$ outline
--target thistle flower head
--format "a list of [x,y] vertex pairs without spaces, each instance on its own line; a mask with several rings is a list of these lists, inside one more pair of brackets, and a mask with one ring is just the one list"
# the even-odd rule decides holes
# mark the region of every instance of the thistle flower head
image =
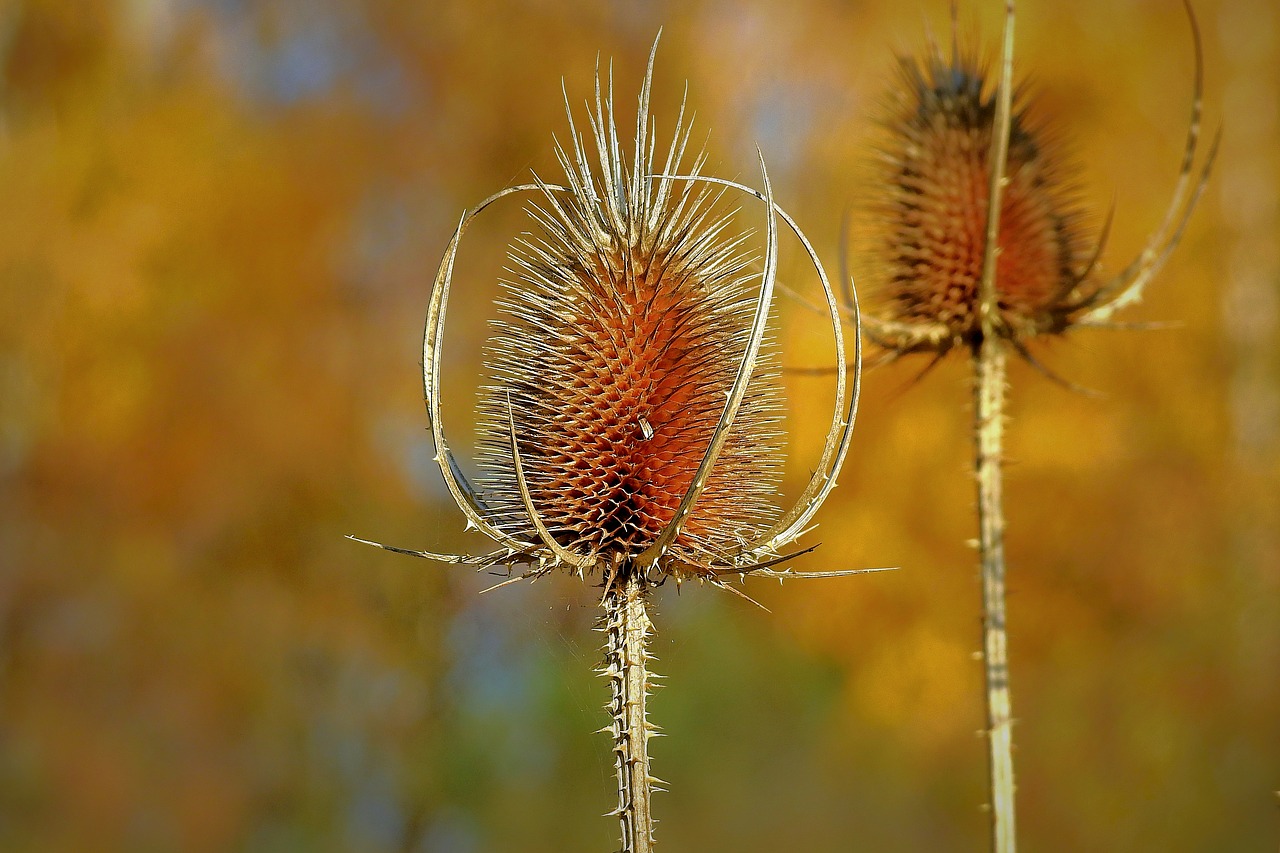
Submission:
[[[483,490],[497,527],[515,536],[531,531],[524,491],[553,539],[571,554],[611,561],[638,555],[670,525],[720,424],[745,353],[762,342],[752,339],[755,275],[745,235],[730,232],[732,212],[717,209],[718,192],[706,185],[655,177],[643,114],[637,133],[639,156],[629,167],[617,161],[612,101],[591,120],[603,175],[593,174],[586,150],[558,151],[571,191],[562,197],[549,188],[528,209],[538,231],[523,236],[512,251],[513,271],[489,347],[490,383],[481,391]],[[768,529],[781,471],[780,395],[775,360],[762,350],[707,483],[670,546],[671,565],[693,570],[717,564]],[[664,173],[679,169],[689,131],[677,124]],[[522,485],[513,465],[512,430],[525,481]]]
[[[424,346],[424,381],[437,461],[467,523],[500,544],[494,553],[473,557],[409,551],[433,559],[482,565],[528,564],[524,578],[562,567],[580,575],[600,571],[607,588],[638,575],[647,582],[694,577],[721,585],[720,575],[758,573],[787,578],[801,573],[771,568],[786,557],[780,550],[800,536],[832,487],[845,455],[856,409],[859,358],[856,336],[852,385],[845,380],[845,348],[838,300],[811,246],[790,217],[775,205],[762,161],[762,190],[701,174],[705,154],[684,167],[690,134],[682,106],[669,146],[655,146],[649,108],[653,52],[637,104],[634,150],[624,155],[618,136],[611,79],[605,96],[598,77],[586,135],[579,132],[569,107],[569,144],[555,146],[564,182],[535,181],[503,190],[464,215],[445,254],[432,295]],[[776,355],[766,341],[776,271],[779,218],[794,232],[813,264],[824,289],[840,367],[831,426],[816,470],[791,510],[776,509],[783,443]],[[440,349],[454,260],[467,224],[491,204],[514,194],[530,194],[530,229],[514,242],[479,396],[480,478],[472,485],[446,443],[440,416]],[[725,201],[730,192],[764,201],[763,253],[754,254]]]
[[[900,76],[884,116],[877,185],[882,188],[872,210],[874,238],[868,249],[878,271],[885,308],[864,320],[869,337],[896,354],[928,350],[940,354],[957,345],[976,347],[987,332],[1006,338],[1025,356],[1024,342],[1032,336],[1061,333],[1076,324],[1100,324],[1121,307],[1138,300],[1147,281],[1156,274],[1178,242],[1207,179],[1216,142],[1194,182],[1193,169],[1199,136],[1203,79],[1199,33],[1189,6],[1195,52],[1195,85],[1183,164],[1166,217],[1136,260],[1112,278],[1101,275],[1098,264],[1108,228],[1091,237],[1075,189],[1075,173],[1056,140],[1032,116],[1034,95],[1024,84],[1011,91],[1012,6],[1010,2],[1005,54],[994,80],[979,63],[953,45],[948,58],[932,43],[924,57],[899,59]],[[996,251],[993,255],[990,309],[985,309],[982,283],[987,260],[987,229],[994,225]]]
[[[886,193],[877,210],[886,225],[879,249],[890,286],[894,319],[908,323],[933,322],[947,326],[953,338],[967,340],[981,333],[978,312],[996,104],[984,70],[962,56],[946,60],[934,52],[924,60],[902,59],[900,87],[896,90],[883,153]],[[996,284],[1001,314],[1008,328],[1032,333],[1062,328],[1068,298],[1079,282],[1088,257],[1080,212],[1066,182],[1060,158],[1025,114],[1024,98],[1014,102],[1000,221]]]

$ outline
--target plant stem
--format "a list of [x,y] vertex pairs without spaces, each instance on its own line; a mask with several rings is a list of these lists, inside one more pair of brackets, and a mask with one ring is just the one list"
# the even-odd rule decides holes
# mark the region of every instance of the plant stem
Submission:
[[1012,853],[1016,848],[1015,823],[1015,787],[1012,754],[1012,728],[1005,603],[1004,519],[1002,497],[1002,446],[1006,353],[1004,344],[998,337],[985,336],[974,355],[975,377],[975,467],[978,489],[979,539],[983,600],[983,642],[991,799],[992,849],[996,853]]
[[1005,603],[1004,519],[1002,496],[1002,446],[1006,376],[1006,353],[997,281],[1001,211],[1012,122],[1012,65],[1015,13],[1013,0],[1006,0],[1006,15],[989,161],[988,205],[978,310],[982,328],[974,349],[975,382],[974,389],[975,470],[978,488],[979,541],[983,598],[983,648],[991,804],[991,850],[995,853],[1013,853],[1016,849],[1015,814],[1015,788],[1012,753],[1012,729]]
[[626,576],[611,585],[604,599],[605,616],[603,629],[606,634],[606,657],[603,672],[611,687],[610,712],[618,786],[618,804],[616,812],[620,822],[622,838],[622,853],[650,853],[653,849],[653,821],[651,809],[652,778],[649,771],[648,740],[654,728],[647,720],[646,701],[650,687],[646,641],[653,627],[646,613],[647,584],[642,572],[627,571]]

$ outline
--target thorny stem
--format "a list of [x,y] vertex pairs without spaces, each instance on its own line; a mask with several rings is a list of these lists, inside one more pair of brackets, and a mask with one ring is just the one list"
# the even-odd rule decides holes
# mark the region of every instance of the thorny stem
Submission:
[[655,728],[647,720],[646,701],[651,685],[647,665],[649,658],[645,643],[653,627],[646,612],[647,583],[642,572],[630,571],[625,579],[611,585],[603,601],[605,612],[603,630],[606,634],[604,674],[611,684],[611,698],[609,704],[618,786],[618,804],[616,812],[620,822],[623,853],[652,853],[654,822],[651,810],[652,778],[649,771],[648,740]]
[[983,648],[991,804],[991,848],[994,853],[1013,853],[1016,849],[1015,814],[1015,787],[1012,753],[1012,728],[1005,598],[1004,521],[1002,494],[1002,445],[1006,375],[1006,347],[999,327],[1002,323],[997,286],[999,224],[1012,120],[1012,61],[1015,12],[1013,0],[1006,0],[1006,15],[989,165],[988,203],[980,297],[981,334],[974,346],[975,386],[975,470],[978,488],[979,543],[983,597]]
[[995,853],[1012,853],[1016,848],[1011,706],[1006,625],[1004,540],[1004,519],[1002,497],[1002,438],[1004,413],[1006,349],[999,338],[987,337],[979,346],[974,356],[975,376],[975,467],[978,489],[979,539],[983,602],[983,647],[991,798],[992,848]]

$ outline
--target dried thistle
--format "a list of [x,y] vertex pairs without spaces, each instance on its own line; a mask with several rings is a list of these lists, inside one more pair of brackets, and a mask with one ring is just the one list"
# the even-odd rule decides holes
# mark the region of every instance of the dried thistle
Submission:
[[1193,36],[1195,66],[1192,104],[1183,162],[1167,212],[1139,257],[1110,279],[1098,272],[1107,226],[1090,246],[1068,172],[1051,139],[1029,118],[1030,93],[1012,83],[1014,5],[1008,0],[999,79],[991,87],[981,69],[953,43],[949,60],[932,43],[924,60],[902,59],[900,87],[892,97],[881,160],[884,195],[876,212],[881,223],[878,251],[889,301],[888,315],[865,317],[867,335],[893,358],[916,352],[932,353],[934,365],[954,347],[969,349],[974,367],[974,432],[983,605],[983,640],[990,778],[992,850],[1010,853],[1016,848],[1012,725],[1005,596],[1004,523],[1001,475],[1007,347],[1047,373],[1030,354],[1025,342],[1039,335],[1061,334],[1074,326],[1105,325],[1116,311],[1137,301],[1175,248],[1205,187],[1216,150],[1216,140],[1195,177],[1203,92],[1203,61],[1199,32],[1190,4],[1184,0]]
[[[949,58],[932,42],[924,58],[900,58],[900,80],[888,100],[876,183],[884,188],[874,209],[876,241],[866,247],[880,273],[879,289],[889,305],[862,318],[867,336],[896,357],[921,351],[941,356],[954,347],[976,348],[984,338],[984,324],[1031,362],[1025,343],[1035,336],[1060,334],[1075,326],[1105,325],[1118,310],[1140,300],[1145,287],[1171,256],[1206,185],[1216,150],[1216,139],[1198,173],[1194,169],[1200,135],[1203,88],[1203,59],[1199,32],[1190,5],[1184,0],[1194,39],[1194,87],[1183,161],[1165,217],[1139,256],[1114,276],[1103,276],[1100,265],[1111,216],[1092,239],[1078,197],[1076,176],[1058,141],[1035,117],[1033,92],[1025,85],[1011,85],[1011,49],[1002,56],[1000,79],[993,81],[973,56],[960,50],[953,39]],[[994,271],[984,277],[989,247],[994,250]],[[986,282],[994,289],[990,301],[982,293]],[[987,228],[992,227],[997,239],[988,241]]]
[[[639,99],[634,152],[624,159],[616,127],[611,78],[606,99],[597,76],[594,103],[588,105],[589,142],[579,133],[568,105],[570,146],[555,146],[566,184],[535,181],[500,191],[464,215],[444,255],[431,297],[424,344],[425,395],[438,461],[450,492],[468,522],[500,547],[477,557],[382,547],[443,562],[526,569],[500,585],[561,569],[602,583],[606,653],[602,673],[608,678],[623,849],[651,850],[653,826],[645,701],[650,685],[645,641],[652,628],[644,604],[651,588],[669,578],[705,582],[737,593],[728,578],[758,575],[782,579],[817,575],[777,568],[835,484],[850,438],[858,397],[860,346],[855,335],[852,383],[845,381],[845,347],[838,300],[808,240],[774,201],[762,161],[762,191],[700,174],[704,153],[681,175],[690,135],[682,109],[658,173],[648,106],[654,59],[652,51]],[[775,510],[782,441],[776,365],[765,344],[777,269],[777,219],[782,218],[807,251],[824,289],[839,364],[832,421],[817,469],[790,510]],[[527,208],[534,228],[515,243],[479,405],[481,478],[473,486],[448,447],[440,414],[441,345],[454,261],[462,235],[475,216],[501,198],[527,192],[537,199]],[[722,204],[729,190],[763,200],[766,219],[762,272],[754,272],[746,234],[732,233],[734,211]]]

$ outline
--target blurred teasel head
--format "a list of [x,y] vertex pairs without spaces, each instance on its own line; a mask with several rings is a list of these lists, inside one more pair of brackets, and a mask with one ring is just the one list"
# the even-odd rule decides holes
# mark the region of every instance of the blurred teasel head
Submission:
[[1182,165],[1167,212],[1138,257],[1115,275],[1105,276],[1099,267],[1110,219],[1092,236],[1078,195],[1076,174],[1057,140],[1034,116],[1034,95],[1026,84],[1011,89],[1003,100],[1001,89],[1011,87],[1011,2],[1000,74],[992,75],[953,39],[949,57],[933,42],[922,57],[899,59],[899,82],[892,90],[882,122],[874,201],[869,210],[865,250],[876,271],[877,308],[862,317],[867,336],[894,356],[927,351],[939,357],[954,346],[977,347],[984,335],[982,286],[990,209],[996,208],[993,310],[984,327],[1034,362],[1024,346],[1028,338],[1061,333],[1076,325],[1104,325],[1118,309],[1140,300],[1145,284],[1158,273],[1178,243],[1206,183],[1216,149],[1216,140],[1197,174],[1195,164],[1201,125],[1203,66],[1200,36],[1190,4],[1185,3],[1194,45],[1193,96]]
[[[762,160],[760,190],[701,174],[705,153],[686,165],[690,131],[682,104],[669,143],[658,149],[649,112],[653,51],[639,96],[633,151],[625,152],[618,139],[611,75],[604,95],[598,73],[594,101],[587,103],[587,134],[580,132],[566,98],[569,144],[555,146],[564,182],[534,181],[498,192],[463,216],[442,261],[431,296],[424,346],[425,394],[439,464],[450,492],[468,523],[500,546],[492,554],[465,556],[409,551],[417,556],[482,566],[528,565],[524,578],[557,569],[600,577],[607,589],[625,580],[700,579],[722,586],[725,575],[798,576],[777,567],[832,488],[846,452],[856,410],[859,354],[856,335],[852,382],[844,380],[846,358],[839,303],[812,247],[787,214],[775,205]],[[784,448],[781,390],[768,328],[776,275],[779,219],[793,231],[814,266],[825,293],[840,369],[831,424],[817,469],[791,510],[777,509]],[[468,224],[491,204],[513,195],[529,195],[530,228],[512,244],[478,407],[480,476],[472,483],[445,441],[440,409],[441,346],[456,253]],[[736,210],[725,203],[732,194],[763,202],[763,254],[751,250],[753,234],[735,229]]]

